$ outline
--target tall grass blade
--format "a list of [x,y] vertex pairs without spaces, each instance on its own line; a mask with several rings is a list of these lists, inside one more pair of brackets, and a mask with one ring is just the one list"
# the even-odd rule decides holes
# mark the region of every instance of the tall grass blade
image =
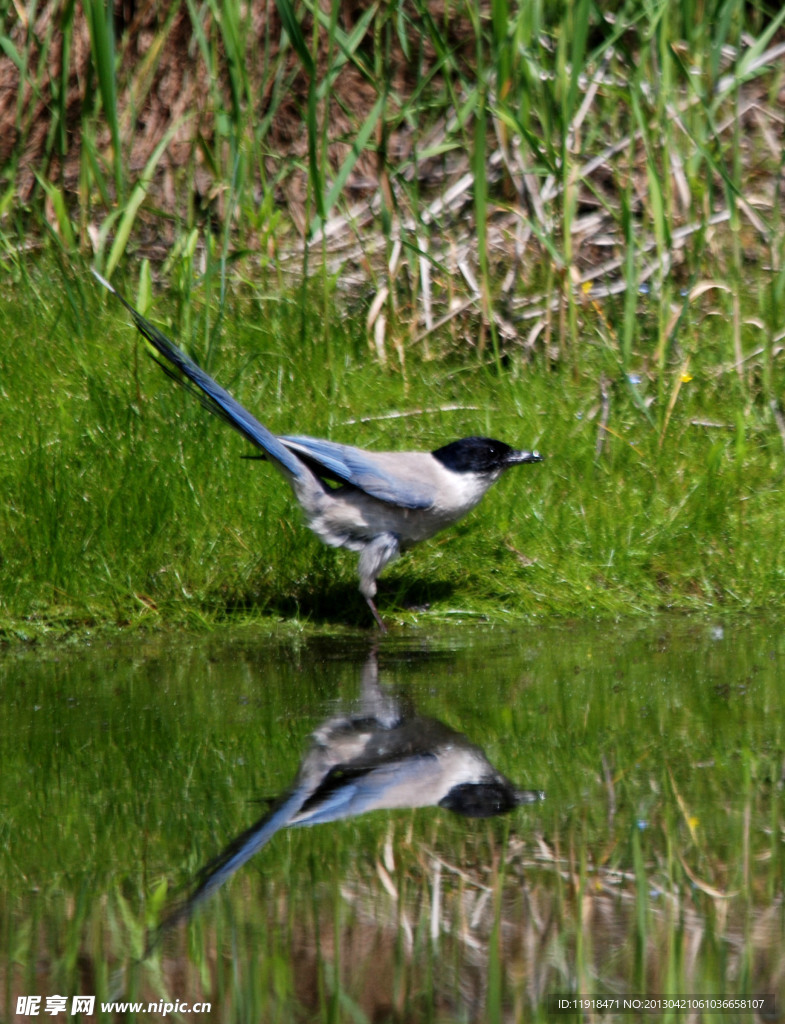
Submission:
[[45,179],[41,174],[36,171],[35,176],[39,184],[48,196],[55,214],[57,226],[59,242],[67,252],[73,252],[77,248],[77,244],[65,198],[62,191],[59,187]]
[[104,273],[109,279],[125,252],[138,213],[146,197],[155,169],[173,137],[187,117],[184,117],[172,124],[154,150],[133,190],[128,202],[121,213],[119,226],[110,250]]
[[276,5],[285,30],[294,49],[298,56],[309,79],[315,75],[315,64],[304,37],[291,0],[276,0]]
[[316,233],[324,224],[334,206],[338,201],[351,174],[356,164],[369,142],[377,126],[385,101],[385,96],[380,96],[375,103],[354,139],[349,153],[344,160],[324,200],[322,217],[317,216],[311,222],[311,234]]
[[121,144],[116,76],[114,26],[114,16],[113,5],[103,0],[84,0],[84,8],[89,26],[94,67],[98,80],[100,93],[104,112],[112,137],[114,176],[118,199],[124,195],[123,157]]
[[306,7],[313,15],[321,26],[328,31],[330,40],[336,44],[340,51],[340,56],[333,59],[329,64],[320,89],[320,96],[324,91],[326,83],[334,80],[346,62],[351,61],[367,78],[372,79],[372,70],[368,61],[358,49],[379,11],[380,5],[378,0],[361,13],[348,34],[343,29],[336,19],[338,8],[334,5],[329,14],[310,3],[306,3]]

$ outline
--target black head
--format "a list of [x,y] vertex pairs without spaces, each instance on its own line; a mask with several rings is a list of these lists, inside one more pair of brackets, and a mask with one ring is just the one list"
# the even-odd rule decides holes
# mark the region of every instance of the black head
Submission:
[[498,472],[516,464],[541,461],[542,457],[536,452],[519,451],[501,441],[483,437],[473,436],[454,441],[432,452],[432,455],[448,469],[454,472],[483,474]]
[[440,802],[439,806],[468,817],[483,818],[504,814],[523,804],[537,802],[545,797],[542,792],[517,790],[508,780],[500,777],[476,783],[464,783],[454,786]]

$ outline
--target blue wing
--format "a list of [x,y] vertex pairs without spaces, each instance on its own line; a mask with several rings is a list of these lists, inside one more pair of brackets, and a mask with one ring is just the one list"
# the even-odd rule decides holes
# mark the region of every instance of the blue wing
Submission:
[[394,472],[385,463],[385,454],[389,460],[389,453],[384,453],[377,457],[377,453],[330,441],[306,436],[283,436],[279,439],[292,451],[301,456],[319,473],[319,467],[329,476],[353,486],[382,501],[412,509],[427,509],[433,506],[432,488]]
[[[375,810],[397,806],[413,806],[406,802],[414,784],[421,790],[429,773],[429,768],[437,767],[437,758],[432,755],[413,755],[350,777],[335,788],[329,788],[324,795],[317,791],[304,802],[302,810],[290,822],[291,827],[317,825],[355,816]],[[437,803],[442,793],[432,802]]]

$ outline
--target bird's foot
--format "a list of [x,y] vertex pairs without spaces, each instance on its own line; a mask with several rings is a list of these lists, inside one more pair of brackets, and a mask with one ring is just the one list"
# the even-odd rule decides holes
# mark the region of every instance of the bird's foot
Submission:
[[387,633],[387,628],[383,620],[380,615],[372,598],[370,597],[366,597],[367,603],[372,613],[378,627],[382,633]]

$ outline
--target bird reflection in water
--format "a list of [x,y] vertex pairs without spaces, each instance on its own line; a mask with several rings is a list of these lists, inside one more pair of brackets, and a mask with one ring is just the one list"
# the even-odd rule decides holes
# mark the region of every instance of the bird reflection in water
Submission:
[[157,934],[187,919],[194,910],[282,829],[328,823],[375,810],[439,806],[468,817],[483,818],[502,814],[522,805],[534,803],[544,798],[543,792],[519,789],[489,762],[482,750],[463,735],[439,721],[405,710],[398,699],[379,685],[376,657],[373,652],[363,668],[360,700],[351,712],[330,717],[315,729],[294,782],[262,818],[231,841],[220,854],[200,870],[186,899],[164,919]]

